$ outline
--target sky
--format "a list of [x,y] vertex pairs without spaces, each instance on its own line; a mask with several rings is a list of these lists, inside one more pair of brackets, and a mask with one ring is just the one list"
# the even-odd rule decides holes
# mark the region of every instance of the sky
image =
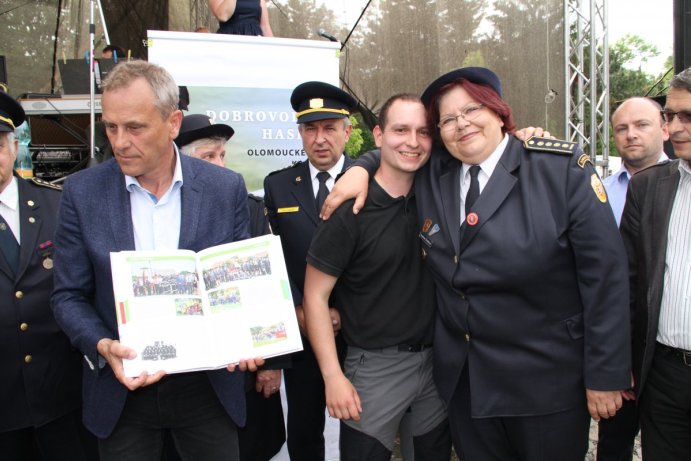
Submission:
[[614,42],[628,33],[638,35],[646,41],[656,45],[661,56],[644,67],[648,72],[655,74],[660,72],[666,58],[673,54],[673,0],[658,0],[654,1],[648,0],[608,0],[608,18],[609,40],[610,44]]
[[[656,45],[660,53],[660,57],[644,66],[647,71],[654,74],[659,73],[667,56],[671,55],[673,51],[673,0],[608,0],[608,15],[609,43],[613,43],[628,33],[639,35],[646,41]],[[367,0],[317,0],[328,5],[338,15],[340,20],[350,28],[356,21],[362,8],[367,4]]]

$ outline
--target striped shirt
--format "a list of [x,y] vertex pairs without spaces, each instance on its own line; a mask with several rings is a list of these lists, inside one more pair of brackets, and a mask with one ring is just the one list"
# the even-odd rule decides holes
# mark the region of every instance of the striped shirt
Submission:
[[668,234],[668,244],[666,253],[663,291],[657,338],[659,342],[675,348],[691,350],[691,167],[687,160],[679,160],[680,180],[671,213]]

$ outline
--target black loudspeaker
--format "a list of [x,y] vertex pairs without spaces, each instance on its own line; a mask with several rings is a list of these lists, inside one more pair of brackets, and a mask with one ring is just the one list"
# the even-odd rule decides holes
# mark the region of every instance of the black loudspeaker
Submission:
[[676,74],[691,66],[691,0],[674,0],[674,70]]
[[7,78],[6,61],[5,56],[0,56],[0,84],[7,86],[8,81]]

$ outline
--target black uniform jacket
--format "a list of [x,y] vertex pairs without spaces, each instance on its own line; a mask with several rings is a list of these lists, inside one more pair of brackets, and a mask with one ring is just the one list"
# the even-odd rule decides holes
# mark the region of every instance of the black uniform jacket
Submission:
[[[320,220],[316,208],[316,201],[312,186],[308,162],[307,160],[290,167],[271,173],[265,178],[264,185],[265,194],[264,199],[272,232],[280,236],[295,305],[302,305],[306,262],[306,257],[314,232]],[[352,163],[351,159],[346,155],[344,169]]]
[[81,400],[81,356],[71,346],[67,337],[57,325],[50,307],[50,297],[53,287],[53,235],[56,222],[60,192],[46,185],[40,185],[17,177],[20,221],[20,262],[18,274],[14,275],[2,254],[0,260],[0,366],[0,432],[45,424],[79,407]]
[[630,183],[621,223],[621,231],[629,258],[631,292],[633,373],[637,394],[640,395],[652,363],[656,341],[662,297],[669,225],[672,208],[680,180],[679,161],[675,160],[653,166],[636,174]]
[[531,148],[512,137],[492,175],[473,208],[477,216],[472,225],[466,223],[461,237],[460,208],[460,163],[443,149],[435,149],[427,165],[417,174],[416,185],[423,255],[437,282],[438,313],[434,339],[435,377],[440,394],[447,402],[452,398],[464,366],[468,366],[473,417],[489,417],[549,414],[585,404],[585,389],[618,390],[630,387],[630,352],[627,266],[624,248],[601,182],[588,158],[571,142],[558,149]]

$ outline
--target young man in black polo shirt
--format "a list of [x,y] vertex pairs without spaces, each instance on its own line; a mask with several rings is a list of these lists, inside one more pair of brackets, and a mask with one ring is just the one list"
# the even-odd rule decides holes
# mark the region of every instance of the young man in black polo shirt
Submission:
[[[450,456],[450,441],[444,406],[433,383],[431,346],[435,304],[433,282],[420,257],[416,204],[412,189],[415,173],[428,159],[431,148],[431,134],[426,123],[424,107],[415,95],[397,95],[387,101],[380,112],[380,123],[373,131],[376,143],[381,150],[381,165],[369,184],[369,193],[364,209],[357,215],[351,214],[352,203],[345,202],[329,221],[322,223],[315,233],[307,258],[304,304],[308,333],[325,382],[327,406],[331,416],[341,419],[340,447],[342,460],[389,460],[400,421],[410,417],[416,460],[448,460]],[[341,313],[342,333],[348,348],[344,374],[339,365],[328,306],[338,306]]]

